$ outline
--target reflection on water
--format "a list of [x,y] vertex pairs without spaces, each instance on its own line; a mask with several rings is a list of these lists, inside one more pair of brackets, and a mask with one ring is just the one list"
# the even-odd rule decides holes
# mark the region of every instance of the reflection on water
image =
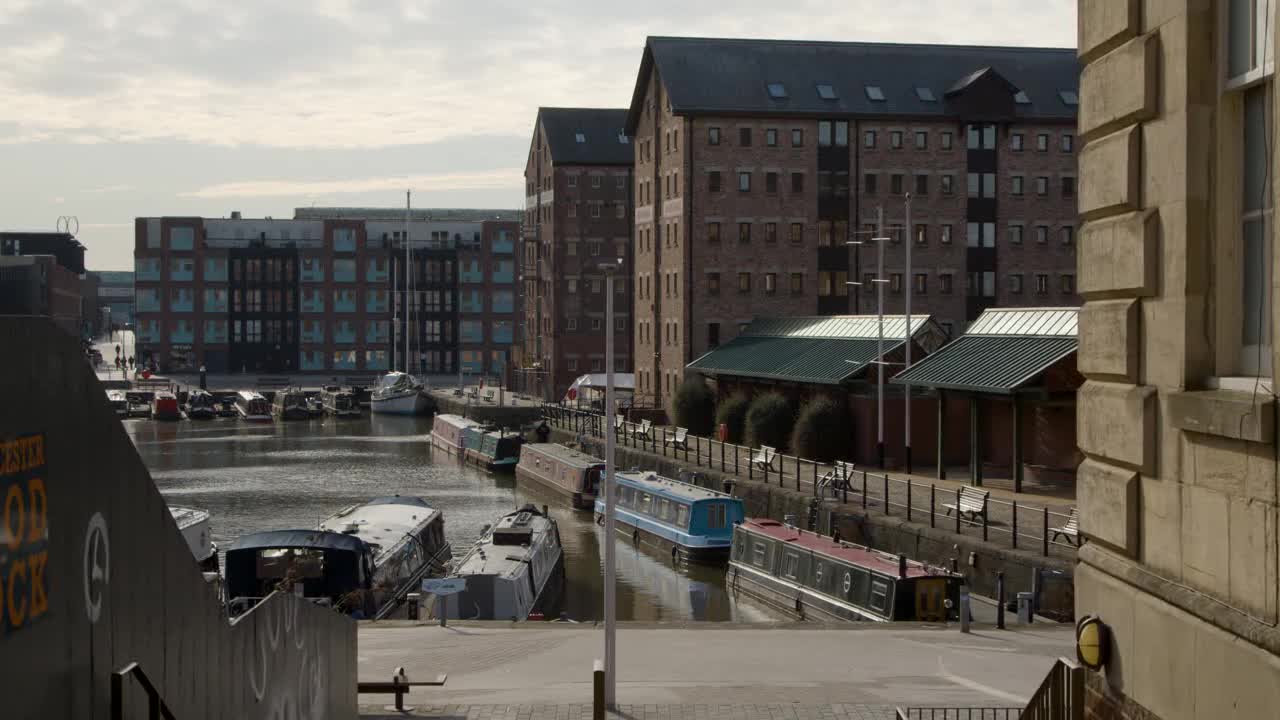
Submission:
[[[433,459],[429,445],[430,419],[376,415],[360,419],[319,418],[312,421],[255,425],[229,419],[170,423],[131,419],[124,423],[160,490],[173,503],[210,510],[214,541],[224,548],[239,535],[270,529],[309,528],[345,506],[396,493],[421,496],[445,512],[446,531],[459,558],[479,536],[483,526],[525,502],[548,506],[559,524],[566,557],[565,613],[578,621],[601,617],[604,531],[593,522],[591,513],[571,510],[552,496],[517,486],[511,476],[489,475],[440,455]],[[759,621],[772,619],[761,607],[731,600],[725,591],[723,569],[694,566],[673,568],[670,560],[636,550],[626,538],[617,539],[619,620],[726,620]]]

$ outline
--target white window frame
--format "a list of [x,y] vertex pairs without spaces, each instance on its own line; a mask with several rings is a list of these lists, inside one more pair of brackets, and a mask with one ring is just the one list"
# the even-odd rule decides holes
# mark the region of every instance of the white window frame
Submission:
[[[1271,36],[1275,31],[1277,22],[1275,0],[1252,0],[1253,11],[1253,40],[1254,44],[1252,64],[1249,70],[1234,76],[1229,75],[1230,69],[1230,12],[1231,0],[1220,3],[1220,24],[1222,35],[1220,45],[1220,64],[1223,74],[1223,92],[1237,90],[1254,84],[1274,74],[1274,44]],[[1251,0],[1240,0],[1247,3]]]

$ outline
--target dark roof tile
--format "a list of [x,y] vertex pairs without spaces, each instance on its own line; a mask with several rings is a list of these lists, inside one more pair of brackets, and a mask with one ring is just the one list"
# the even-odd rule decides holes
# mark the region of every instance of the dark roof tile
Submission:
[[[539,108],[539,119],[546,134],[551,152],[552,161],[557,164],[592,165],[633,165],[633,150],[628,137],[626,142],[620,141],[620,135],[625,138],[624,129],[627,113],[625,109],[565,108]],[[577,137],[580,133],[584,142],[579,142]]]

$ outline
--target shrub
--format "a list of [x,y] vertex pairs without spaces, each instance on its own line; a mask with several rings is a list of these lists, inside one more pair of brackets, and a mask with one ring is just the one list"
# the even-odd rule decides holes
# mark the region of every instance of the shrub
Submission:
[[822,462],[830,462],[843,456],[850,439],[848,417],[845,406],[828,398],[816,398],[805,404],[801,410],[791,437],[791,447],[798,456]]
[[750,403],[749,398],[744,394],[740,392],[731,395],[721,402],[717,408],[716,415],[716,425],[722,424],[727,426],[727,441],[737,444],[742,442],[744,437],[746,417]]
[[775,392],[760,395],[752,401],[748,410],[745,423],[747,444],[751,446],[768,445],[781,450],[785,449],[795,420],[794,412],[788,400],[781,394]]
[[676,425],[687,428],[691,434],[706,436],[710,435],[714,427],[715,409],[715,400],[714,395],[701,376],[692,375],[686,378],[677,389],[672,399],[671,414]]

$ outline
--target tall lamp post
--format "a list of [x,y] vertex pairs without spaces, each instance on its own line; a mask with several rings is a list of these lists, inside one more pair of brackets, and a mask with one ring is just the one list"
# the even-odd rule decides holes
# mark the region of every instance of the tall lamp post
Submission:
[[605,638],[605,706],[611,710],[616,709],[616,568],[615,545],[615,426],[611,416],[616,413],[614,397],[615,393],[614,326],[614,281],[616,272],[620,269],[622,262],[620,258],[613,262],[603,263],[599,267],[606,277],[606,354],[605,435],[606,439],[605,456],[606,473],[605,484],[605,573],[604,596]]
[[[912,271],[912,246],[917,240],[912,222],[911,211],[911,195],[907,192],[905,199],[904,235],[907,239],[905,250],[905,302],[904,306],[905,314],[904,348],[905,352],[905,369],[909,369],[912,361],[912,343],[913,339],[911,303],[914,281]],[[908,384],[904,386],[905,412],[904,441],[905,469],[907,474],[912,473],[911,410],[912,387]]]
[[[877,229],[870,241],[877,243],[877,274],[871,281],[876,285],[878,326],[877,341],[877,359],[873,364],[877,365],[877,455],[880,468],[883,469],[885,465],[884,442],[884,369],[884,300],[883,285],[889,281],[884,278],[884,243],[890,239],[884,233],[883,207],[878,207],[877,212]],[[864,244],[866,240],[851,240],[845,244],[858,246]],[[862,282],[852,281],[845,284],[855,286],[861,286]]]

